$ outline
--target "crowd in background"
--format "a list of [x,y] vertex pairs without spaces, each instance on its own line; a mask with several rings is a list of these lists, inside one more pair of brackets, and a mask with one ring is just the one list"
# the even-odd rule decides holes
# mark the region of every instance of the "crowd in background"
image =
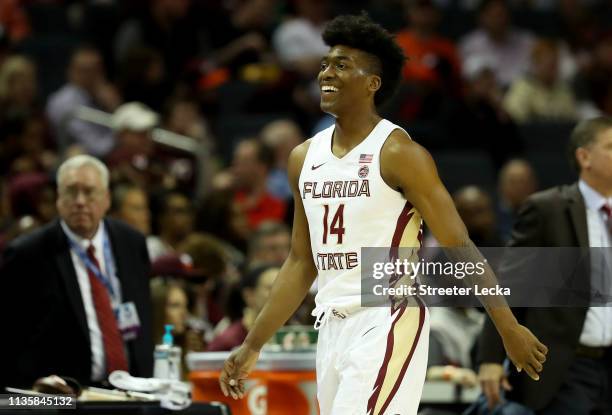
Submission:
[[[578,120],[600,114],[612,115],[612,3],[608,0],[233,0],[109,0],[103,1],[3,0],[0,4],[0,252],[12,239],[56,218],[55,169],[69,155],[85,153],[102,159],[111,171],[112,215],[144,233],[153,268],[154,334],[158,343],[164,321],[174,324],[177,336],[188,350],[224,350],[239,344],[259,311],[277,271],[289,252],[292,204],[286,169],[288,153],[298,144],[334,121],[320,112],[317,80],[320,58],[327,50],[320,37],[325,21],[338,14],[364,11],[395,34],[407,57],[402,88],[382,112],[430,150],[451,157],[470,151],[482,155],[490,170],[474,173],[488,177],[456,182],[450,187],[458,210],[477,246],[501,246],[508,238],[516,212],[523,201],[538,188],[538,172],[562,164],[567,135],[557,133]],[[474,341],[459,338],[465,333],[447,333],[433,316],[432,331],[442,330],[437,345],[450,351],[458,341],[462,355],[441,357],[436,364],[472,365],[469,354]],[[154,139],[156,127],[187,138],[206,151],[206,157]],[[464,312],[439,318],[457,320],[476,334],[483,318]],[[455,171],[441,168],[441,176],[470,177],[466,170],[479,168],[460,159]],[[108,123],[88,121],[80,111],[84,107],[109,113]],[[302,324],[310,323],[310,297],[293,319]],[[525,134],[534,124],[551,136],[543,137]],[[540,145],[528,140],[543,140],[552,151],[529,152]]]

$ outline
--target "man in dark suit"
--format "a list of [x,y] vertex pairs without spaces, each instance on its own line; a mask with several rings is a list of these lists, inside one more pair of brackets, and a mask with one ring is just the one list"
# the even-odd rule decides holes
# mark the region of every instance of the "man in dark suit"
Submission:
[[[550,348],[544,370],[538,383],[531,381],[523,374],[513,373],[507,378],[501,365],[505,357],[502,344],[490,320],[486,322],[481,338],[479,353],[481,384],[491,406],[499,401],[500,387],[509,390],[512,384],[511,398],[533,409],[540,415],[571,415],[612,414],[612,307],[596,307],[574,303],[574,307],[542,308],[528,308],[519,310],[523,323]],[[612,237],[612,117],[599,117],[578,123],[570,138],[570,156],[579,173],[580,180],[573,185],[556,187],[532,195],[522,207],[509,244],[516,247],[611,247]],[[591,282],[594,272],[592,255],[585,267],[587,273],[582,282],[588,293],[595,287]],[[611,278],[608,268],[606,277]]]
[[149,261],[144,236],[121,222],[104,218],[110,204],[108,171],[105,165],[91,156],[78,155],[62,163],[57,174],[58,193],[57,206],[60,219],[21,237],[11,243],[5,251],[0,272],[2,321],[0,385],[28,387],[38,378],[52,374],[72,377],[85,384],[94,384],[104,381],[113,370],[128,370],[134,376],[151,376],[153,354],[149,284]]

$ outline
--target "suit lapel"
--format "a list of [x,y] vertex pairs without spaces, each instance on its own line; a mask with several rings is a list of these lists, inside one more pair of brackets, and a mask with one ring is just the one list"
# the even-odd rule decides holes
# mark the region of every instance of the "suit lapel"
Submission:
[[568,207],[571,220],[578,244],[581,247],[589,247],[588,231],[586,215],[586,209],[584,201],[577,184],[575,184],[567,188],[566,195],[568,202]]
[[[114,265],[115,265],[116,276],[119,281],[121,288],[121,296],[122,302],[129,301],[131,297],[130,282],[127,276],[129,268],[129,248],[125,245],[113,224],[111,220],[105,219],[105,226],[110,242]],[[128,254],[120,255],[121,251]]]
[[57,248],[55,256],[55,260],[59,269],[59,273],[65,287],[67,296],[74,312],[77,323],[89,343],[89,332],[86,317],[86,315],[74,265],[72,260],[67,238],[62,229],[59,220],[56,224],[55,237],[55,245]]
[[[588,280],[588,287],[584,287],[584,279],[580,283],[581,290],[590,289],[591,284],[590,280],[591,276],[590,269],[591,269],[589,244],[588,227],[586,215],[586,208],[584,200],[576,182],[574,185],[567,187],[566,194],[566,198],[568,202],[568,209],[577,243],[582,253],[582,271]],[[582,297],[581,299],[576,301],[583,301]]]

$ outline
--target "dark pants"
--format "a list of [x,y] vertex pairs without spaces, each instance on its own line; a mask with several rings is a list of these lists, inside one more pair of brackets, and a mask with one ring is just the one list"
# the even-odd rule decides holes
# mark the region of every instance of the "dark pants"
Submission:
[[553,401],[545,408],[537,413],[539,415],[612,415],[612,368],[608,359],[595,359],[583,357],[577,357],[570,367],[566,379]]

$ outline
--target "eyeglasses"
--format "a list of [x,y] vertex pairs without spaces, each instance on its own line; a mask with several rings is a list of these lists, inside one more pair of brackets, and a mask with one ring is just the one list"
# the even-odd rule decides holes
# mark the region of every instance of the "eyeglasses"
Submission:
[[103,192],[99,189],[91,187],[68,186],[59,189],[59,195],[71,201],[77,201],[79,194],[82,194],[85,200],[90,202],[99,199]]

